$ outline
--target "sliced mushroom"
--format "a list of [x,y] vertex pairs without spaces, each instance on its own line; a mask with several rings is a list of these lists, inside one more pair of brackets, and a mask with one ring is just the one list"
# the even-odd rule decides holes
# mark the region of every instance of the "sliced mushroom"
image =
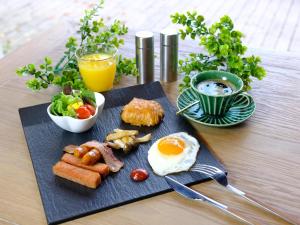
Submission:
[[121,149],[124,149],[125,148],[125,144],[122,140],[118,139],[113,141],[115,142],[114,143],[118,145]]
[[114,129],[114,133],[110,133],[106,138],[107,144],[112,148],[117,149],[121,149],[126,153],[130,152],[130,151],[140,143],[146,142],[150,140],[151,138],[151,134],[148,134],[142,137],[137,138],[136,135],[138,135],[138,131],[136,130],[130,130]]
[[146,135],[145,136],[136,138],[135,141],[139,143],[147,142],[151,140],[151,133],[150,133]]
[[111,133],[106,137],[106,141],[111,141],[115,140],[120,139],[123,137],[129,136],[133,136],[138,135],[138,131],[136,130],[126,130],[114,129],[115,133]]

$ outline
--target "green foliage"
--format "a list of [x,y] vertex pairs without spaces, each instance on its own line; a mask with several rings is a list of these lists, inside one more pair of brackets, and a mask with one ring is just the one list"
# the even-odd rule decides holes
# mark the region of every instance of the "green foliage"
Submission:
[[17,69],[16,73],[20,76],[30,76],[34,77],[30,79],[26,82],[27,87],[35,91],[48,88],[48,86],[53,84],[62,87],[69,85],[75,89],[85,88],[80,76],[78,70],[69,68],[63,70],[61,75],[55,75],[53,70],[52,63],[51,59],[49,57],[45,57],[43,64],[40,64],[38,69],[34,64],[29,64],[18,69]]
[[[106,25],[103,18],[98,18],[97,13],[99,9],[103,8],[104,1],[100,0],[99,4],[97,4],[94,8],[85,11],[84,17],[80,20],[79,29],[77,32],[81,39],[77,41],[75,37],[70,37],[66,45],[66,50],[63,57],[59,61],[55,68],[55,72],[58,72],[66,68],[77,69],[78,71],[77,61],[75,57],[75,52],[78,46],[80,47],[84,45],[90,49],[97,48],[97,45],[102,44],[115,46],[117,48],[121,47],[124,43],[124,39],[120,38],[120,36],[124,35],[128,32],[128,28],[119,20],[115,20],[112,24]],[[127,70],[125,75],[136,75],[135,72],[134,67],[131,71]],[[117,77],[121,79],[123,74],[117,74],[116,78]]]
[[[124,35],[128,32],[128,28],[118,20],[116,20],[109,26],[104,26],[103,23],[103,19],[99,19],[100,22],[96,21],[92,21],[94,22],[91,29],[93,31],[86,37],[87,38],[81,41],[85,42],[88,46],[91,46],[101,44],[106,44],[114,46],[118,48],[124,44],[124,40],[118,37]],[[99,25],[94,26],[96,25],[95,24],[101,24]]]
[[[85,13],[84,17],[80,19],[80,28],[78,32],[81,36],[81,45],[86,38],[86,37],[91,36],[91,32],[94,31],[98,32],[97,31],[96,29],[100,27],[104,27],[105,26],[102,19],[101,18],[101,22],[91,22],[93,18],[96,16],[99,9],[103,8],[104,1],[102,0],[100,0],[98,4],[90,10],[86,10]],[[91,27],[91,23],[92,23],[93,27]]]
[[[81,89],[85,87],[80,75],[75,54],[77,48],[86,45],[92,48],[100,44],[112,45],[118,48],[124,44],[124,40],[119,37],[128,33],[128,29],[121,21],[115,20],[111,25],[105,25],[103,18],[98,18],[97,12],[98,14],[99,9],[103,8],[104,0],[100,0],[98,4],[90,10],[86,10],[84,16],[80,20],[78,33],[80,37],[78,41],[75,37],[70,37],[65,45],[66,49],[62,57],[58,62],[53,69],[51,59],[47,56],[44,63],[40,65],[40,69],[36,69],[35,64],[29,64],[18,69],[17,69],[16,73],[21,76],[31,75],[33,78],[27,81],[27,87],[34,90],[46,89],[48,86],[53,84],[62,87],[68,85],[74,89]],[[119,61],[117,67],[116,81],[120,81],[122,75],[130,75],[137,76],[138,74],[134,59],[130,59],[124,58],[119,54]]]
[[124,57],[120,55],[118,61],[117,67],[117,71],[115,79],[116,82],[118,82],[121,80],[122,76],[123,75],[127,75],[129,74],[134,76],[138,76],[138,71],[136,67],[136,61],[134,58],[132,59]]
[[[63,56],[56,65],[54,71],[56,73],[60,73],[62,70],[67,69],[76,69],[78,70],[77,62],[75,56],[75,52],[77,48],[78,45],[77,40],[75,37],[69,37],[69,38],[66,44],[65,43],[66,50]],[[61,64],[64,63],[65,61],[65,63],[61,68]]]
[[27,65],[17,69],[16,72],[19,76],[26,76],[30,75],[34,77],[30,79],[26,82],[27,87],[33,90],[39,90],[43,88],[44,89],[48,88],[48,86],[54,82],[55,76],[53,72],[53,67],[51,66],[52,62],[50,58],[49,57],[45,57],[44,59],[44,63],[39,66],[39,68],[38,68],[33,64],[29,64]]
[[231,72],[239,76],[244,82],[244,88],[246,91],[251,89],[250,83],[252,82],[252,77],[256,78],[260,80],[267,74],[264,68],[259,65],[261,61],[259,57],[255,56],[244,57],[247,48],[242,42],[243,35],[240,31],[234,30],[234,24],[229,16],[224,16],[220,18],[220,21],[213,24],[209,27],[205,24],[203,15],[199,15],[195,12],[188,12],[185,14],[174,13],[171,17],[173,23],[182,25],[184,28],[179,30],[181,39],[188,37],[192,39],[199,38],[199,45],[204,47],[206,53],[191,53],[188,58],[179,61],[180,71],[186,73],[183,81],[179,86],[181,91],[190,86],[190,76],[196,73],[206,70],[222,70]]
[[85,86],[81,78],[78,70],[77,69],[67,68],[62,71],[61,75],[57,75],[52,83],[58,86],[63,87],[67,85],[71,87],[73,88],[71,89],[77,89],[77,90],[85,88]]

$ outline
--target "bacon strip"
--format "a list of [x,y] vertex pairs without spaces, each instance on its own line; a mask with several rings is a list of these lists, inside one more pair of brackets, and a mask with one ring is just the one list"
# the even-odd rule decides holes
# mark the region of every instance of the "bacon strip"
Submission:
[[124,165],[125,164],[115,157],[111,149],[111,148],[108,147],[107,144],[101,143],[95,140],[91,140],[93,141],[89,141],[81,145],[82,146],[87,147],[91,149],[94,148],[100,151],[105,162],[108,166],[111,172],[118,172]]

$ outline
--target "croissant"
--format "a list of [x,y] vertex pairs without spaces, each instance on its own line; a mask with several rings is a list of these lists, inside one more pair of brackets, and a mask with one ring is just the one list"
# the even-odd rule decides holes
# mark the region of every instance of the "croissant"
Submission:
[[132,125],[139,126],[154,126],[160,123],[162,120],[164,116],[164,111],[161,105],[157,102],[153,100],[144,100],[146,99],[133,98],[128,104],[124,106],[121,113],[121,117],[123,121]]

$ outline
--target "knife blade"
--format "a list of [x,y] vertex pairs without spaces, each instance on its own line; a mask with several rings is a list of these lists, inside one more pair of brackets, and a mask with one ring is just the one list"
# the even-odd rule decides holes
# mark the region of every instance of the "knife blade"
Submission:
[[188,199],[190,199],[207,203],[221,210],[234,218],[239,220],[239,221],[249,225],[254,225],[254,224],[241,217],[233,212],[230,211],[227,206],[212,199],[190,188],[168,176],[165,176],[165,178],[170,187],[176,191],[178,193]]

